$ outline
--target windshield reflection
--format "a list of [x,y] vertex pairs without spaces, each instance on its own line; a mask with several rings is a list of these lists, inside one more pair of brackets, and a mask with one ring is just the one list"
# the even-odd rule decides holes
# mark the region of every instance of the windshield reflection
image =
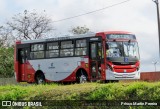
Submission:
[[139,58],[138,46],[137,42],[107,42],[109,50],[108,48],[106,51],[107,57],[134,57]]
[[109,48],[106,52],[107,52],[107,57],[122,57],[123,56],[122,54],[123,50],[122,49],[123,45],[122,47],[122,42],[109,42],[107,43]]

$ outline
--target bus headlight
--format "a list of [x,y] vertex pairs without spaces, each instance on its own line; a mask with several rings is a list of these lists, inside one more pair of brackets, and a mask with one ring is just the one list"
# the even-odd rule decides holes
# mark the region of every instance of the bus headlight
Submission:
[[135,68],[137,66],[135,65],[131,65],[132,68]]

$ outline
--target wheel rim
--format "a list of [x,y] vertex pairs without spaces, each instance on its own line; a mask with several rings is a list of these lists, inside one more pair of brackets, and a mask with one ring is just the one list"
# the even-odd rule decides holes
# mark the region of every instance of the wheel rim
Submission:
[[45,81],[41,78],[38,79],[38,84],[41,84]]
[[80,81],[78,82],[82,83],[85,83],[87,81],[87,77],[84,75],[82,75],[79,77]]
[[43,84],[44,82],[44,80],[43,75],[37,75],[37,84]]

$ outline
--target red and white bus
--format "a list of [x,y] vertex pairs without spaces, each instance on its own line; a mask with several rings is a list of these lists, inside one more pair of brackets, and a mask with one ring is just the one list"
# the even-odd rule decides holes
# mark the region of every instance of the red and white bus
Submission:
[[110,31],[106,32],[102,32],[82,35],[64,37],[44,39],[24,41],[17,41],[15,47],[14,59],[14,63],[15,75],[17,82],[26,82],[31,83],[35,82],[39,83],[46,82],[72,82],[77,81],[75,82],[93,81],[100,80],[104,81],[111,80],[136,79],[140,79],[140,62],[139,49],[137,41],[135,35],[129,32],[117,31]]

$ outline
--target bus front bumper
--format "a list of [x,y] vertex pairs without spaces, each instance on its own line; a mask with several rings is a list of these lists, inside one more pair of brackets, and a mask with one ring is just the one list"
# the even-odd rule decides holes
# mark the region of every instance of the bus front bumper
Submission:
[[120,73],[114,72],[110,70],[106,70],[106,80],[122,80],[135,79],[140,79],[140,70],[130,73]]

